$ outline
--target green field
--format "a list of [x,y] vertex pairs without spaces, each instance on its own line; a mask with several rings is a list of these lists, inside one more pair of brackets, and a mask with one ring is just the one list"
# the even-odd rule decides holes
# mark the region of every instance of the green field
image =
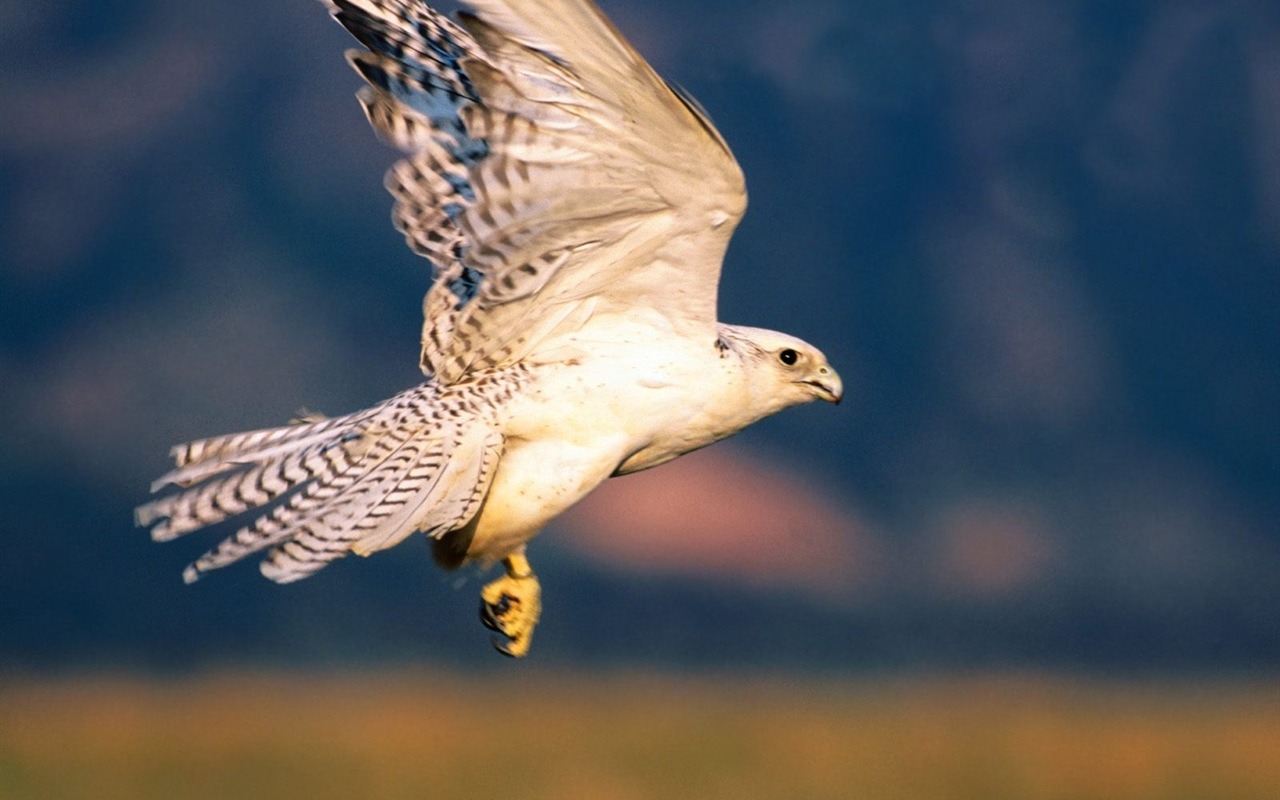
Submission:
[[11,675],[0,680],[0,799],[120,799],[532,798],[1017,798],[1169,798],[1280,798],[1280,684],[1103,682],[1023,676],[802,681],[781,677],[696,677],[540,673],[515,666],[474,676],[432,670],[311,674],[226,672],[169,681],[128,676],[46,680]]

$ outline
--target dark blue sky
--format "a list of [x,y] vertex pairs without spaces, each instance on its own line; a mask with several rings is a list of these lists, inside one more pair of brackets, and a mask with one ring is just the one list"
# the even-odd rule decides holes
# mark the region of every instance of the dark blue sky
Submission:
[[[729,254],[722,294],[723,319],[791,331],[821,346],[845,376],[849,398],[841,408],[805,408],[771,419],[727,446],[737,473],[793,519],[741,548],[794,555],[788,579],[772,584],[725,548],[703,547],[674,568],[643,548],[645,527],[582,538],[551,531],[533,550],[548,589],[549,618],[536,649],[548,660],[775,664],[829,668],[990,663],[1195,668],[1274,666],[1280,659],[1280,162],[1280,11],[1255,2],[852,1],[615,2],[603,5],[643,54],[705,104],[746,170],[752,205]],[[205,663],[212,659],[488,658],[474,616],[475,576],[460,589],[431,568],[421,541],[367,562],[340,563],[298,587],[274,588],[243,565],[186,590],[177,575],[211,540],[155,546],[129,520],[175,441],[283,422],[304,406],[334,413],[365,406],[416,382],[420,302],[429,274],[391,228],[380,177],[395,155],[373,139],[352,96],[358,82],[340,56],[351,43],[318,3],[229,1],[216,4],[55,0],[0,10],[0,468],[5,556],[0,561],[0,664]],[[732,498],[724,464],[704,462],[679,477],[710,511],[691,526],[714,533]],[[653,508],[682,500],[638,493],[628,510],[657,531]],[[815,486],[802,500],[781,487]],[[726,631],[725,616],[755,621]]]

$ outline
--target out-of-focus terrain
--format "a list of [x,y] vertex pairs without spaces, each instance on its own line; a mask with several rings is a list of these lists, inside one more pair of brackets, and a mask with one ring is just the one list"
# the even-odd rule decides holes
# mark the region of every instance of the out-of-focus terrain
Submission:
[[473,674],[419,671],[310,674],[221,672],[170,680],[113,677],[6,680],[0,692],[0,795],[9,800],[222,800],[448,798],[545,798],[549,800],[813,798],[1073,800],[1271,800],[1280,794],[1280,686],[1272,682],[1094,681],[1023,675],[977,678],[899,678],[862,681],[623,674],[562,675],[505,669]]

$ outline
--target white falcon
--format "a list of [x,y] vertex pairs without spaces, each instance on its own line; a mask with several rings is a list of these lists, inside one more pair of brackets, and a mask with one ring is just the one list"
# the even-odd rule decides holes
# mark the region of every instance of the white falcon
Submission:
[[525,656],[540,612],[540,587],[525,557],[526,544],[546,525],[606,479],[659,465],[717,441],[783,408],[817,399],[839,403],[843,384],[820,351],[791,335],[716,321],[717,286],[725,248],[747,204],[742,174],[724,140],[695,100],[662,80],[589,0],[469,0],[455,23],[419,0],[329,0],[331,14],[366,48],[348,52],[348,61],[368,83],[358,96],[375,131],[409,155],[386,175],[396,222],[412,249],[434,264],[434,281],[424,301],[421,365],[428,380],[370,409],[335,418],[310,417],[283,427],[204,439],[173,448],[177,467],[152,485],[181,487],[137,509],[137,520],[160,542],[239,515],[258,515],[187,568],[186,581],[265,549],[260,569],[281,584],[303,578],[350,551],[367,556],[421,531],[433,539],[434,558],[445,568],[501,561],[505,574],[482,589],[482,616],[500,652]]

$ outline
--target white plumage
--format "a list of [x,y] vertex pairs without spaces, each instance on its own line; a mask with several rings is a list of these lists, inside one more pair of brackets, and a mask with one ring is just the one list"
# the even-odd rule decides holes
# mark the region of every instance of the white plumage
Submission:
[[255,510],[261,514],[186,569],[186,580],[268,548],[262,574],[281,583],[303,578],[350,551],[366,554],[395,545],[417,529],[434,538],[437,561],[450,568],[472,560],[503,561],[508,573],[482,592],[485,623],[500,633],[499,650],[524,656],[539,612],[539,587],[524,557],[524,545],[545,525],[609,476],[650,468],[716,441],[781,408],[818,398],[839,402],[839,377],[815,348],[786,334],[716,322],[716,292],[724,251],[746,204],[742,175],[726,144],[697,103],[662,81],[588,0],[471,0],[456,24],[417,0],[330,0],[331,13],[368,49],[349,52],[348,59],[369,84],[358,95],[376,132],[409,154],[386,175],[396,224],[414,251],[432,260],[436,277],[425,299],[421,364],[428,381],[369,410],[333,419],[308,419],[288,427],[207,439],[174,448],[177,468],[155,483],[183,489],[138,508],[137,519],[161,541]]

